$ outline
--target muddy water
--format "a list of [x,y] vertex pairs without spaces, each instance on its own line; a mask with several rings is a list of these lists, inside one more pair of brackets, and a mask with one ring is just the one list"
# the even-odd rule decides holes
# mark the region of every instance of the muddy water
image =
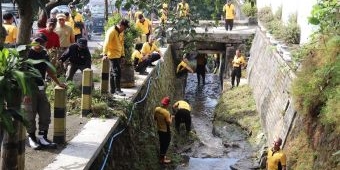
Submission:
[[197,82],[196,74],[189,74],[188,76],[186,89],[184,98],[188,100],[192,107],[192,123],[193,129],[200,140],[192,146],[189,153],[184,154],[189,157],[189,162],[176,168],[178,170],[229,170],[231,165],[235,164],[238,161],[247,157],[248,153],[251,150],[246,141],[246,136],[239,127],[224,123],[221,122],[217,123],[217,126],[213,126],[213,111],[218,102],[219,96],[220,98],[221,89],[218,75],[210,74],[207,75],[205,85],[198,85]]

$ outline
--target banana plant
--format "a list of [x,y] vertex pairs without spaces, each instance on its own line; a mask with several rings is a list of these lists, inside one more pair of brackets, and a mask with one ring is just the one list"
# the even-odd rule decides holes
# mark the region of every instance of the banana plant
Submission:
[[13,124],[13,120],[17,120],[21,122],[26,126],[27,125],[24,114],[21,109],[16,107],[12,107],[12,103],[21,103],[21,96],[24,95],[32,96],[32,92],[37,89],[34,80],[37,78],[42,78],[42,77],[39,71],[33,67],[36,64],[43,62],[55,73],[55,69],[52,64],[44,60],[37,60],[27,59],[26,57],[20,56],[20,50],[25,50],[27,46],[21,47],[17,49],[9,49],[5,48],[0,51],[0,124],[4,130],[10,134],[14,133],[16,129]]

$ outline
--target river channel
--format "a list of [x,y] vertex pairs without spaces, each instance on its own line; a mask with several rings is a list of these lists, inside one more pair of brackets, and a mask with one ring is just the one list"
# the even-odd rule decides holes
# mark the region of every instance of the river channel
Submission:
[[253,151],[246,140],[247,136],[241,128],[237,126],[223,122],[213,122],[214,110],[218,102],[222,90],[218,75],[214,74],[206,74],[206,85],[201,84],[199,86],[197,82],[196,74],[189,74],[187,80],[184,98],[189,101],[192,107],[192,126],[199,140],[192,145],[189,152],[181,153],[189,158],[188,162],[177,167],[176,170],[227,170],[231,169],[230,167],[240,160],[249,157]]

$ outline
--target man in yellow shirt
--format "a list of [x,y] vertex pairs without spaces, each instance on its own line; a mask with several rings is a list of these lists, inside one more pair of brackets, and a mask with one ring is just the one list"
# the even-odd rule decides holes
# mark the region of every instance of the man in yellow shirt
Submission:
[[185,2],[185,0],[181,0],[183,1],[177,4],[176,14],[177,13],[179,17],[185,17],[189,15],[189,11],[190,9],[188,3]]
[[148,42],[145,42],[143,45],[141,52],[143,56],[143,57],[147,59],[149,67],[150,66],[155,66],[151,64],[155,61],[156,61],[161,58],[161,54],[159,49],[154,42],[155,40],[154,36],[150,36]]
[[188,102],[187,102],[183,100],[180,100],[173,104],[173,108],[176,112],[175,117],[175,127],[177,132],[180,133],[179,128],[180,130],[180,125],[181,123],[185,123],[185,125],[187,133],[189,133],[191,130],[191,117],[190,113],[191,111],[191,107]]
[[146,35],[146,41],[148,41],[150,34],[151,36],[152,30],[152,26],[151,21],[143,16],[143,14],[139,14],[138,19],[136,22],[136,28],[140,29],[142,32],[142,34]]
[[135,12],[134,15],[134,21],[136,22],[137,21],[140,14],[143,14],[143,12],[139,10]]
[[12,13],[5,13],[3,16],[4,23],[3,24],[3,25],[7,32],[7,35],[4,43],[9,47],[14,47],[16,43],[18,29],[17,28],[15,25],[12,25],[14,20],[14,17]]
[[230,29],[230,31],[232,30],[233,26],[233,24],[236,12],[235,11],[235,7],[232,3],[231,5],[231,0],[228,0],[226,4],[225,4],[223,8],[223,12],[225,12],[225,26],[226,30]]
[[125,96],[125,95],[121,89],[120,83],[121,79],[121,66],[120,68],[121,58],[125,56],[124,47],[124,30],[128,28],[129,28],[129,21],[124,19],[122,19],[118,25],[113,26],[107,30],[103,46],[103,59],[109,59],[110,61],[110,92],[114,95]]
[[171,139],[171,133],[170,126],[172,122],[172,117],[169,111],[168,112],[168,107],[170,103],[170,98],[168,97],[164,97],[161,101],[162,106],[156,107],[154,113],[154,118],[156,122],[158,131],[160,148],[160,154],[159,159],[160,157],[160,163],[166,164],[171,162],[171,160],[166,157],[166,153],[168,149]]
[[232,88],[234,87],[235,77],[236,77],[237,86],[239,85],[241,76],[241,70],[242,66],[245,66],[246,64],[244,57],[244,56],[241,55],[241,52],[238,48],[236,51],[236,55],[234,57],[233,62],[232,60],[233,70],[231,75],[232,79],[231,80]]
[[184,54],[182,61],[178,64],[176,71],[177,78],[178,77],[183,77],[181,76],[186,75],[188,71],[191,73],[193,73],[194,72],[192,68],[188,65],[189,61],[188,62],[187,55],[189,54]]
[[71,14],[70,21],[72,23],[73,27],[73,32],[75,36],[75,41],[76,41],[80,38],[82,38],[82,36],[84,25],[84,20],[82,14],[81,14],[77,12],[75,7],[74,5],[70,5]]
[[280,138],[276,138],[273,143],[273,147],[272,148],[268,150],[267,161],[267,170],[286,170],[286,157],[285,152],[284,154],[281,148],[280,150],[280,147],[282,143],[282,139]]
[[162,4],[162,9],[160,11],[161,16],[160,19],[161,24],[163,25],[167,22],[168,12],[168,5],[165,3]]

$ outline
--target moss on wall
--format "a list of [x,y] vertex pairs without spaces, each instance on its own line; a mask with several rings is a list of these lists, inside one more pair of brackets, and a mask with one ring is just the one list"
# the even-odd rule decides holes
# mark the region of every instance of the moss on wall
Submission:
[[[159,62],[150,74],[149,79],[145,80],[145,84],[141,88],[133,102],[139,101],[143,98],[147,91],[147,86],[150,79],[150,88],[147,96],[144,101],[138,104],[134,110],[132,120],[127,127],[126,123],[122,122],[117,129],[117,131],[126,128],[124,133],[117,138],[113,143],[112,149],[106,169],[110,170],[131,169],[137,170],[140,169],[146,169],[150,170],[155,169],[160,169],[160,165],[158,161],[158,155],[159,149],[157,131],[155,128],[155,123],[153,117],[153,112],[155,107],[160,105],[160,100],[165,96],[169,96],[173,99],[175,92],[175,72],[174,63],[171,50],[171,47],[168,47],[163,56],[165,62]],[[99,169],[103,161],[103,153],[101,153],[90,169]],[[108,146],[103,147],[107,148]]]

